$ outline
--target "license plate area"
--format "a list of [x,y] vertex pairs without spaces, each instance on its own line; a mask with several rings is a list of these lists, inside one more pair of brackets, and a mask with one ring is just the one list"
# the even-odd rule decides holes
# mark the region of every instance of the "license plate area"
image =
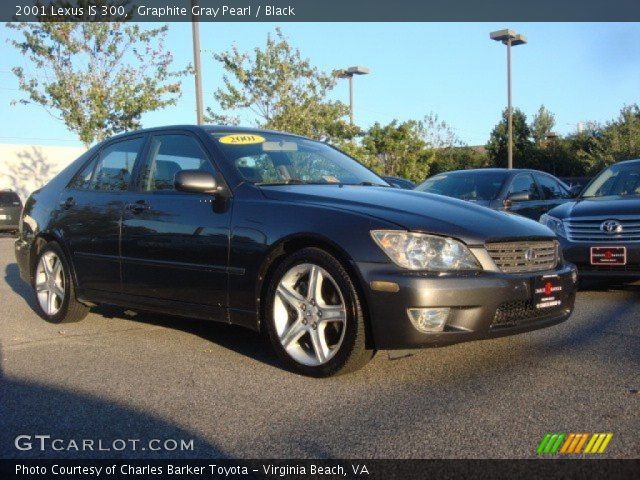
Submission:
[[624,266],[627,262],[627,254],[626,247],[590,247],[590,264],[596,266]]
[[12,218],[9,215],[1,214],[0,215],[0,220],[9,220]]
[[532,302],[535,309],[549,309],[561,307],[564,290],[563,283],[558,275],[544,275],[546,276],[535,277],[533,284],[533,300]]

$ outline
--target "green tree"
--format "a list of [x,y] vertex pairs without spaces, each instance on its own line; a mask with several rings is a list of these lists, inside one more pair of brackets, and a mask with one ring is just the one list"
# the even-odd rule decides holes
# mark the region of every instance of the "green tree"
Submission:
[[555,116],[542,104],[534,116],[530,126],[530,131],[535,143],[540,147],[545,145],[552,130],[555,125]]
[[[514,166],[522,168],[532,165],[534,158],[533,153],[533,143],[531,140],[531,130],[527,123],[526,115],[521,110],[516,108],[513,112],[513,152]],[[506,108],[502,114],[502,119],[493,129],[486,147],[489,157],[491,165],[499,167],[507,167],[508,123],[508,113]]]
[[470,147],[464,144],[458,137],[454,130],[449,124],[442,120],[434,113],[429,113],[424,119],[422,123],[426,145],[431,151],[430,169],[429,174],[433,175],[444,172],[454,170],[474,168],[479,168],[487,165],[488,159],[485,151],[481,148]]
[[418,182],[423,181],[429,173],[429,165],[433,158],[433,150],[426,146],[424,126],[422,122],[412,120],[400,123],[396,119],[391,122],[383,127],[377,121],[364,135],[362,139],[362,146],[367,155],[363,162],[382,175],[400,176]]
[[18,103],[40,105],[55,118],[61,119],[72,132],[87,146],[117,133],[141,127],[140,117],[143,113],[174,105],[181,94],[179,78],[188,73],[189,68],[171,72],[172,54],[162,46],[168,26],[146,30],[139,26],[118,22],[57,22],[43,21],[30,23],[24,22],[8,23],[7,27],[15,30],[23,35],[9,41],[33,65],[30,72],[19,66],[11,69],[17,77],[20,89],[27,93],[28,99],[21,99]]
[[570,136],[566,139],[573,157],[575,168],[580,170],[582,175],[594,175],[607,166],[616,162],[640,157],[640,106],[635,104],[622,108],[618,118],[603,125],[593,122],[589,122],[583,131]]
[[328,100],[327,96],[334,87],[337,80],[333,74],[322,72],[312,65],[309,59],[302,57],[300,51],[291,46],[280,30],[276,29],[275,36],[269,34],[264,48],[256,47],[252,53],[242,52],[235,46],[228,51],[214,54],[214,58],[221,63],[224,70],[224,86],[213,94],[224,113],[216,113],[211,108],[207,109],[208,119],[215,123],[238,124],[239,118],[225,112],[250,111],[255,118],[255,124],[260,127],[286,131],[315,138],[327,138],[336,143],[353,138],[359,130],[347,122],[348,107],[341,102]]

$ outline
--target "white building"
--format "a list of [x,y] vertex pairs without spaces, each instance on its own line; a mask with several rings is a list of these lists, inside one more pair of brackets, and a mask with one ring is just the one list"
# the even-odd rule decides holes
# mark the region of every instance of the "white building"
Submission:
[[24,201],[32,191],[42,186],[85,151],[84,147],[47,146],[39,145],[0,144],[0,189],[8,188],[17,192]]

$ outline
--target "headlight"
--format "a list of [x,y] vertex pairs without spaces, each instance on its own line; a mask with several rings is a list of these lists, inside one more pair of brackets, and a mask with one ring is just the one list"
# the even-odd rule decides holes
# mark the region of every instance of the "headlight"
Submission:
[[544,225],[551,229],[556,235],[566,238],[565,228],[562,220],[556,218],[546,214],[543,214],[540,218],[539,222]]
[[390,259],[397,265],[403,268],[414,270],[448,271],[455,270],[481,270],[482,268],[476,258],[465,245],[454,239],[425,234],[393,230],[377,230],[371,232],[372,237]]

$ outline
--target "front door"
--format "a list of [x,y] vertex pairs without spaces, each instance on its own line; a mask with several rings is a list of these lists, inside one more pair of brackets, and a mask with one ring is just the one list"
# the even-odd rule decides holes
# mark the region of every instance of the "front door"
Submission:
[[144,137],[141,136],[108,144],[85,165],[59,197],[58,221],[63,239],[70,252],[79,288],[113,292],[119,292],[121,288],[120,255],[119,249],[120,231],[120,224],[134,165],[144,143]]
[[529,199],[524,201],[514,201],[509,204],[507,208],[510,212],[518,214],[538,221],[540,216],[544,213],[544,203],[533,177],[530,173],[522,173],[515,176],[508,191],[507,198],[511,195],[525,193],[529,195]]
[[174,190],[174,175],[181,170],[201,169],[216,174],[216,169],[197,138],[186,132],[156,134],[151,137],[146,157],[138,169],[136,187],[124,209],[121,246],[122,250],[123,284],[124,293],[131,295],[221,307],[227,307],[227,282],[228,248],[231,209],[229,200],[217,199],[213,195],[181,192]]
[[570,192],[556,179],[552,176],[541,173],[535,174],[536,180],[541,190],[544,201],[544,208],[542,213],[546,213],[553,208],[570,200],[571,196]]

